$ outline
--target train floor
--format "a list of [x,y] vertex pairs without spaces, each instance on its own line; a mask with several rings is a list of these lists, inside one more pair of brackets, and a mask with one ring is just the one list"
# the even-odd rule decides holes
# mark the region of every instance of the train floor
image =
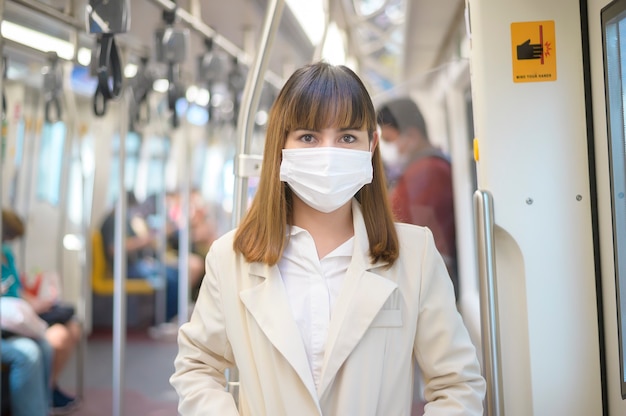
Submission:
[[[128,332],[125,352],[124,377],[124,386],[122,398],[124,416],[177,416],[177,395],[169,383],[169,378],[174,369],[173,362],[177,351],[177,347],[174,336],[155,340],[148,335],[148,331]],[[113,347],[112,334],[110,330],[101,331],[97,330],[88,338],[85,356],[83,391],[83,398],[72,415],[79,416],[113,416]],[[70,393],[77,393],[77,377],[76,360],[71,360],[60,378],[60,387]]]

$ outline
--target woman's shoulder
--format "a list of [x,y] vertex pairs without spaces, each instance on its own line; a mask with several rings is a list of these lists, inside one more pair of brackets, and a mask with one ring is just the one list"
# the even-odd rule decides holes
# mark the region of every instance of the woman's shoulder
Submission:
[[400,234],[405,235],[422,235],[427,234],[431,231],[427,227],[401,222],[395,222],[396,231]]
[[236,229],[232,229],[216,239],[211,245],[210,251],[223,255],[229,252],[233,253],[233,243],[236,232]]
[[397,234],[401,245],[408,243],[415,244],[421,241],[426,242],[429,238],[432,239],[432,231],[428,227],[420,226],[412,224],[400,222],[396,222],[395,225]]

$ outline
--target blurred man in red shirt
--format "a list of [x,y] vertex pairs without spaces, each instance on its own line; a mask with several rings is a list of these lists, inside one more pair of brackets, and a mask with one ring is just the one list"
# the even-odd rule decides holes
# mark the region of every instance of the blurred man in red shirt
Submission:
[[379,143],[382,158],[385,164],[389,181],[392,208],[398,221],[429,227],[432,232],[438,249],[445,261],[458,299],[458,282],[456,264],[456,245],[451,164],[447,156],[439,149],[433,146],[429,140],[425,121],[416,103],[408,98],[400,98],[386,102],[379,107],[377,115],[381,131],[382,139]]

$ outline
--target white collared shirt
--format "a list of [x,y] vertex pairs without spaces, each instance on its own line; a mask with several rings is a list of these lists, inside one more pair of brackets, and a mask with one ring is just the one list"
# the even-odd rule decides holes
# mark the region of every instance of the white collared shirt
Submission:
[[290,226],[290,238],[278,266],[287,294],[293,315],[301,335],[311,371],[316,387],[319,385],[324,357],[329,326],[331,316],[350,263],[354,245],[354,237],[352,237],[323,258],[318,259],[316,246],[312,237],[306,230],[296,226]]

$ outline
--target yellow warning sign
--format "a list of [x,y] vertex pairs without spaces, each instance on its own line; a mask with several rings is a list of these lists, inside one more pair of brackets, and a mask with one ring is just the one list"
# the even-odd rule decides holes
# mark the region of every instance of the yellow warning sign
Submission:
[[556,64],[556,55],[555,26],[554,21],[539,21],[537,22],[520,22],[511,24],[512,62],[513,60],[513,81],[517,83],[526,82],[535,82],[554,81],[557,79]]

